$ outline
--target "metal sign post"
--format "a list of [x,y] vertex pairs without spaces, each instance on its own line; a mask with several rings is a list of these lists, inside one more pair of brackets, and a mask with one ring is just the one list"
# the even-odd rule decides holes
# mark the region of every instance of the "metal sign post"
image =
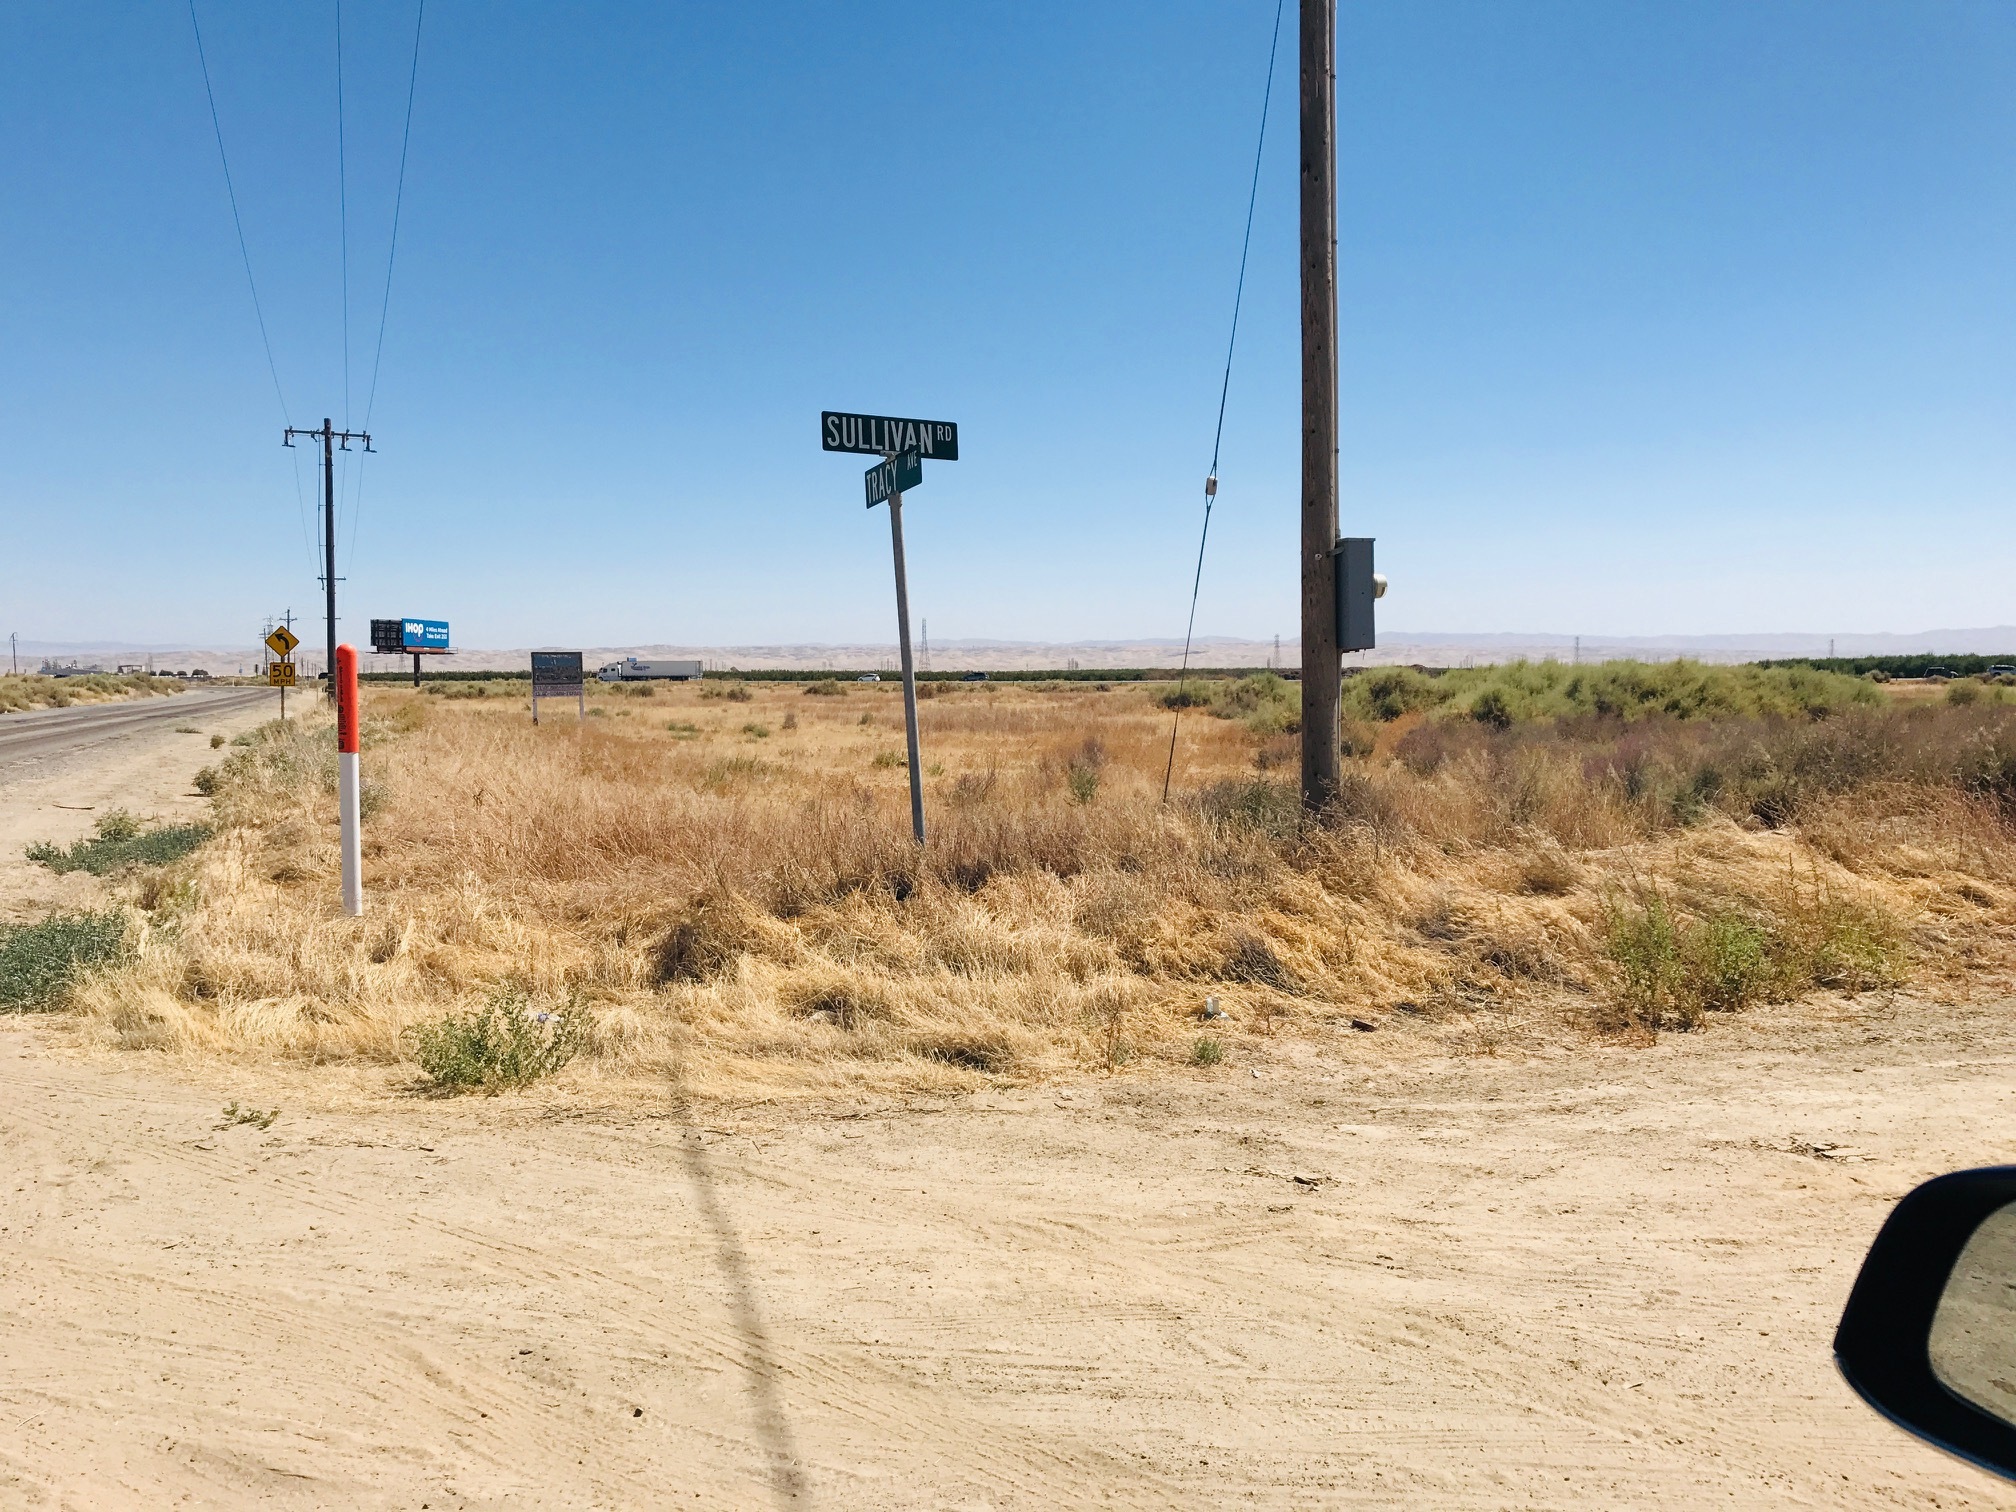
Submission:
[[921,760],[901,512],[904,492],[922,485],[924,459],[958,460],[958,431],[955,423],[837,412],[821,412],[821,442],[823,450],[882,455],[883,462],[864,473],[864,489],[867,508],[885,501],[889,504],[905,713],[906,740],[914,839],[921,846],[925,841]]
[[265,637],[265,644],[280,659],[269,664],[267,670],[269,684],[278,688],[280,693],[280,706],[279,717],[284,721],[286,714],[286,689],[295,684],[295,669],[289,658],[292,652],[299,644],[299,639],[287,625],[276,628]]
[[921,846],[926,842],[915,678],[907,597],[907,578],[902,529],[902,489],[904,481],[915,487],[922,481],[922,463],[914,450],[885,461],[867,473],[868,507],[873,507],[878,474],[883,475],[890,514],[905,716],[907,758],[914,840]]

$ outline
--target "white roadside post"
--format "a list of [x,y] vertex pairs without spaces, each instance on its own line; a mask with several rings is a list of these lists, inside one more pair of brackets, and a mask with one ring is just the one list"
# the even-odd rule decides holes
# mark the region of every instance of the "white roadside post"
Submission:
[[343,912],[353,917],[362,915],[361,851],[358,684],[358,662],[355,648],[347,644],[339,646],[336,653],[339,815],[342,878],[341,883]]

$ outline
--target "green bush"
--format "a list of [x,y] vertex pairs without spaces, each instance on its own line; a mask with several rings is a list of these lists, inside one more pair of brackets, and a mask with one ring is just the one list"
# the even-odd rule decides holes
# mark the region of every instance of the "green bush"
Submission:
[[1518,661],[1497,666],[1449,670],[1432,677],[1405,667],[1378,668],[1347,679],[1342,702],[1346,718],[1385,722],[1413,712],[1466,714],[1480,724],[1502,729],[1524,721],[1594,716],[1632,720],[1654,715],[1684,720],[1771,716],[1820,717],[1852,708],[1882,706],[1886,696],[1863,678],[1802,667],[1724,666],[1685,660],[1653,664],[1625,660],[1586,666]]
[[134,865],[164,865],[188,855],[212,835],[208,826],[197,824],[162,826],[149,830],[124,810],[114,810],[98,819],[92,836],[65,848],[43,841],[28,846],[26,856],[61,874],[81,870],[100,877]]
[[1212,714],[1217,717],[1243,720],[1253,733],[1262,737],[1300,731],[1301,689],[1271,672],[1262,672],[1244,677],[1219,689],[1210,699]]
[[1205,1037],[1197,1040],[1192,1049],[1191,1060],[1193,1064],[1202,1067],[1218,1065],[1222,1062],[1224,1053],[1222,1043],[1214,1038]]
[[1730,912],[1709,917],[1687,933],[1683,954],[1683,983],[1688,997],[1702,1011],[1735,1013],[1764,998],[1776,975],[1769,935],[1754,922]]
[[58,1005],[73,984],[92,969],[115,962],[126,953],[126,923],[120,912],[57,915],[32,925],[0,926],[0,1010],[46,1009]]
[[480,1009],[465,1015],[452,1014],[408,1029],[405,1037],[416,1062],[437,1087],[455,1091],[477,1089],[489,1092],[524,1086],[559,1071],[579,1052],[585,1035],[584,1014],[572,999],[563,1011],[536,1011],[523,987],[502,988]]
[[1209,707],[1213,701],[1211,691],[1204,682],[1187,680],[1178,681],[1176,686],[1160,695],[1158,701],[1163,708],[1173,710]]
[[1818,891],[1809,896],[1796,890],[1759,916],[1724,908],[1697,919],[1679,919],[1659,897],[1633,906],[1612,905],[1604,943],[1617,977],[1615,1004],[1627,1023],[1643,1029],[1692,1028],[1709,1012],[1737,1012],[1763,1000],[1788,998],[1817,987],[1861,991],[1896,985],[1904,978],[1905,956],[1901,926],[1882,910]]

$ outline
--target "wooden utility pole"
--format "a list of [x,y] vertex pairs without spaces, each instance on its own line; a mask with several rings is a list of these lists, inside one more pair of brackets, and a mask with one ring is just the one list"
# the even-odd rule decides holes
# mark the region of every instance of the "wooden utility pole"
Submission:
[[350,440],[361,440],[366,453],[372,450],[370,435],[365,432],[336,431],[327,417],[319,430],[286,428],[282,444],[291,447],[297,435],[322,441],[324,512],[324,579],[326,610],[326,685],[330,700],[336,699],[336,581],[335,486],[333,468],[333,448],[348,450]]
[[1339,712],[1342,658],[1338,646],[1335,547],[1338,537],[1337,322],[1335,164],[1335,0],[1300,0],[1300,249],[1303,395],[1301,572],[1302,600],[1302,727],[1301,796],[1305,810],[1316,813],[1336,797],[1340,781]]

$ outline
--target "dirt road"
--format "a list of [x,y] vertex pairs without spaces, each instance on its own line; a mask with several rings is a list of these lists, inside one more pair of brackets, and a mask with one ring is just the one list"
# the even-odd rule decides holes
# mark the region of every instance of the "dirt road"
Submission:
[[97,818],[114,807],[163,820],[194,819],[208,813],[208,803],[190,786],[198,769],[225,753],[211,749],[210,736],[232,737],[273,715],[276,699],[262,689],[185,692],[172,698],[8,715],[0,719],[0,923],[37,918],[56,908],[103,906],[104,886],[81,872],[60,877],[24,860],[24,847],[39,840],[67,844],[89,832]]
[[[34,1507],[1444,1507],[2016,1507],[2016,1494],[1907,1440],[1852,1400],[1828,1364],[1828,1338],[1860,1248],[1895,1195],[1937,1169],[2011,1157],[2016,1051],[2004,1003],[1960,1012],[1866,1005],[1819,1028],[1770,1015],[1641,1051],[1589,1050],[1542,1062],[1417,1058],[1399,1035],[1157,1087],[1099,1079],[936,1106],[688,1119],[674,1102],[617,1114],[582,1098],[436,1101],[399,1093],[382,1073],[249,1071],[217,1080],[140,1057],[96,1061],[63,1049],[57,1026],[17,1022],[0,1032],[0,1131],[12,1179],[0,1193],[0,1504]],[[226,1098],[282,1109],[272,1127],[218,1127]]]
[[234,688],[188,692],[167,700],[151,699],[14,713],[0,719],[0,772],[12,776],[16,768],[115,740],[256,709],[270,711],[276,702],[271,694],[259,689]]

